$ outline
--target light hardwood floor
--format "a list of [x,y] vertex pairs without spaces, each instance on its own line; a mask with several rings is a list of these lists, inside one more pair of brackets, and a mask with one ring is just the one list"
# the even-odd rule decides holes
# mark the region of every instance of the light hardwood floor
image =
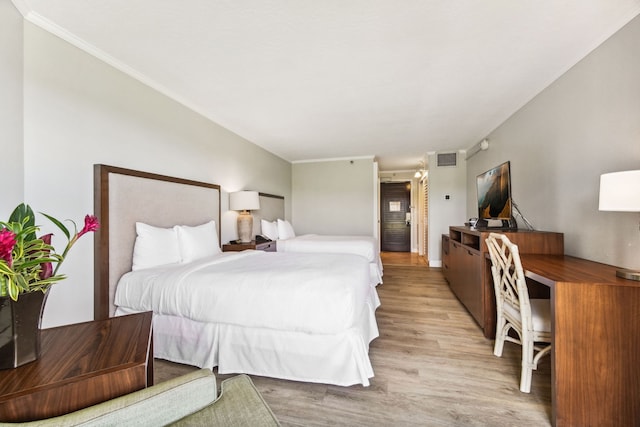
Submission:
[[[533,376],[531,394],[519,392],[520,364],[520,347],[506,342],[502,359],[493,356],[493,342],[484,338],[478,326],[451,292],[439,269],[433,269],[410,254],[383,254],[384,282],[378,289],[382,305],[376,310],[380,336],[370,344],[370,355],[375,374],[369,387],[356,386],[346,387],[303,383],[252,376],[255,384],[284,426],[537,426],[549,426],[551,413],[550,361],[545,358]],[[156,383],[196,368],[155,360]]]

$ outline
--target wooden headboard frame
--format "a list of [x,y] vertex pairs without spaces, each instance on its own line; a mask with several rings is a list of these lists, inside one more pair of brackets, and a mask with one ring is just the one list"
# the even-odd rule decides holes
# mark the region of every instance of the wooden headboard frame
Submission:
[[252,212],[253,218],[253,235],[261,234],[261,219],[264,219],[268,221],[274,221],[277,219],[285,219],[285,201],[283,196],[274,195],[260,192],[259,195],[260,209]]
[[94,211],[101,225],[94,237],[94,319],[104,319],[114,315],[115,309],[113,302],[117,282],[122,275],[131,270],[133,251],[136,236],[135,225],[138,221],[160,227],[170,227],[174,225],[198,225],[215,219],[220,237],[220,186],[218,185],[99,164],[94,166]]

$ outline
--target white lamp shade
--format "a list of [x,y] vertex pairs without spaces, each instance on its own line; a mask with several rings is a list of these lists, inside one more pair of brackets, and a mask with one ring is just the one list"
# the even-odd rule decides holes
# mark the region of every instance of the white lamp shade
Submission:
[[640,170],[633,170],[631,171],[626,171],[603,174],[600,178],[599,210],[604,211],[615,211],[640,212]]
[[230,193],[229,198],[230,209],[242,211],[243,210],[256,210],[260,209],[259,197],[259,193],[256,191],[239,191],[237,192]]

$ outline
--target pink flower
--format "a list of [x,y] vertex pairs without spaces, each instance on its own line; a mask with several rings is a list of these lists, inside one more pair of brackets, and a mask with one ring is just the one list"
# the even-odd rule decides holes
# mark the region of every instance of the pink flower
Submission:
[[35,215],[30,206],[23,203],[15,208],[7,222],[0,221],[0,296],[10,296],[15,302],[19,295],[26,292],[45,291],[53,284],[65,278],[62,274],[58,276],[58,271],[71,248],[82,235],[95,231],[100,227],[97,217],[93,215],[86,215],[84,219],[84,225],[79,232],[73,220],[66,220],[73,224],[73,233],[59,220],[45,213],[40,213],[53,223],[64,235],[67,239],[67,243],[62,253],[58,253],[52,244],[52,234],[47,234],[40,237],[36,237],[39,227],[35,225]]
[[[40,279],[47,279],[53,275],[53,268],[51,262],[40,263],[41,269],[39,275]],[[48,245],[51,245],[51,238],[53,234],[49,233],[40,237],[43,242]]]
[[5,261],[9,267],[12,267],[13,261],[12,256],[12,252],[14,247],[16,243],[16,234],[7,228],[3,228],[0,232],[0,259]]
[[[87,214],[85,217],[85,222],[84,227],[71,238],[70,239],[62,254],[62,260],[58,262],[54,271],[53,270],[53,275],[56,275],[61,265],[63,259],[65,259],[68,253],[71,248],[78,240],[81,236],[87,233],[96,231],[99,227],[99,222],[96,216]],[[58,226],[62,228],[62,226],[58,221]],[[53,219],[51,217],[47,216],[49,219]]]
[[92,232],[96,231],[99,227],[99,222],[96,216],[92,215],[86,215],[85,218],[85,224],[82,230],[77,234],[77,239],[88,232]]

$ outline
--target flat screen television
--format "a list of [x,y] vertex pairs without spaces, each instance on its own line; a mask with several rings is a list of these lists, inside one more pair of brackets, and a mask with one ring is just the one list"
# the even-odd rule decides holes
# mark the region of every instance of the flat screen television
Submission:
[[477,176],[478,217],[480,226],[485,226],[493,220],[502,220],[502,227],[511,227],[513,222],[510,168],[510,162],[508,161]]

